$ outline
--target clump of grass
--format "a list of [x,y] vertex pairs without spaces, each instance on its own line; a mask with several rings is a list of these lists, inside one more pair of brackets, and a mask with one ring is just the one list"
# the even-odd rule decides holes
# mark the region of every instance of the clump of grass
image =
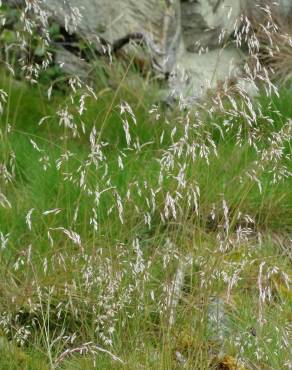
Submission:
[[288,84],[291,80],[291,69],[292,57],[291,50],[292,40],[291,35],[292,27],[291,20],[287,15],[285,16],[279,12],[278,5],[270,3],[269,6],[264,7],[262,12],[258,15],[254,14],[250,15],[249,17],[253,31],[258,42],[259,48],[260,50],[259,55],[262,65],[269,69],[273,80],[280,84]]
[[[0,214],[0,351],[6,351],[0,361],[0,367],[41,369],[52,368],[92,369],[137,368],[157,369],[196,368],[283,368],[291,366],[289,342],[291,335],[290,293],[292,212],[289,206],[291,198],[291,115],[288,89],[279,93],[266,75],[264,82],[267,94],[254,100],[238,87],[231,91],[227,85],[212,97],[212,104],[192,109],[167,111],[156,101],[157,87],[154,81],[140,79],[130,65],[120,69],[99,63],[95,86],[76,76],[66,76],[66,94],[45,85],[29,85],[3,72],[1,81]],[[37,15],[43,15],[41,26],[46,28],[46,15],[37,3],[27,1],[24,16],[37,23]],[[140,89],[134,94],[131,88],[133,76]],[[250,55],[257,56],[256,44],[250,44]],[[257,66],[253,79],[261,77],[262,70]],[[109,73],[115,78],[108,86]],[[105,79],[100,81],[101,69]]]

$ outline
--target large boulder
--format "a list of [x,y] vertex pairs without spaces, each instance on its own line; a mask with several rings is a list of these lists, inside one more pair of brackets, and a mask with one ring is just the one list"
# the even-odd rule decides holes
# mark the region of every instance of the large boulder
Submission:
[[246,0],[138,0],[65,0],[46,0],[44,2],[55,18],[62,22],[70,32],[76,30],[88,36],[97,35],[111,43],[120,38],[130,33],[140,32],[151,38],[156,45],[158,50],[165,53],[166,68],[171,70],[175,62],[173,54],[184,51],[193,52],[198,52],[204,48],[215,49],[218,45],[219,34],[224,33],[224,40],[233,32],[234,22],[241,12]]
[[96,35],[112,44],[117,40],[131,33],[141,33],[153,41],[159,51],[167,56],[168,60],[166,64],[169,65],[175,62],[171,54],[175,55],[181,35],[180,16],[180,5],[179,0],[172,1],[170,0],[122,0],[72,0],[68,1],[64,0],[47,0],[43,2],[53,17],[63,24],[69,32],[78,32],[89,37],[94,41]]
[[203,94],[207,88],[216,86],[218,79],[229,78],[230,66],[231,61],[235,65],[240,59],[238,51],[231,48],[219,53],[218,45],[221,34],[221,42],[227,39],[233,31],[234,24],[244,5],[245,0],[139,0],[73,0],[69,1],[51,0],[46,0],[45,4],[54,17],[64,24],[69,32],[76,31],[94,39],[95,34],[113,44],[118,39],[130,33],[141,33],[153,41],[156,47],[151,50],[162,71],[172,75],[172,87],[175,95],[192,95],[197,98]]
[[[266,0],[117,0],[42,0],[43,4],[52,16],[59,22],[64,25],[68,32],[76,32],[90,39],[94,42],[98,42],[97,36],[110,44],[132,33],[143,34],[152,46],[149,52],[161,71],[171,76],[171,87],[175,95],[199,97],[203,95],[208,88],[214,88],[218,83],[238,74],[240,62],[244,59],[236,47],[221,48],[223,44],[233,34],[235,23],[239,23],[240,15],[248,9],[254,13],[258,13],[258,4],[263,5],[271,2]],[[292,5],[292,0],[279,0],[279,13],[285,16],[291,15]]]

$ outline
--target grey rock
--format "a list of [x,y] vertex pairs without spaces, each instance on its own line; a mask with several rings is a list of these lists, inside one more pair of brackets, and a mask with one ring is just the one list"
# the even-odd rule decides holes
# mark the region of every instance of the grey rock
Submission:
[[182,23],[182,33],[183,39],[186,49],[191,52],[197,52],[201,46],[206,47],[210,49],[218,47],[219,34],[224,30],[225,34],[223,40],[229,37],[233,30],[233,26],[236,18],[240,15],[242,8],[243,1],[237,0],[201,0],[193,1],[189,0],[182,2],[181,7],[182,11],[181,15]]
[[239,67],[242,60],[242,54],[238,48],[231,47],[223,50],[215,49],[201,55],[196,53],[184,52],[177,60],[177,64],[170,83],[171,94],[176,97],[185,101],[187,105],[203,97],[208,89],[215,89],[219,81],[223,82],[236,76],[240,71]]
[[[149,53],[161,72],[171,74],[170,87],[174,96],[188,96],[196,99],[202,96],[208,88],[214,88],[218,82],[239,75],[239,66],[243,58],[235,47],[222,50],[219,44],[219,38],[222,43],[229,39],[233,32],[235,22],[244,11],[248,10],[255,14],[259,14],[257,4],[267,4],[269,0],[116,0],[43,0],[43,4],[51,15],[70,32],[76,32],[99,44],[99,37],[111,43],[131,33],[142,33],[148,41]],[[279,0],[278,10],[281,15],[287,17],[292,14],[292,0]],[[5,0],[11,2],[17,0]],[[74,65],[78,64],[74,61]]]
[[89,65],[78,57],[67,50],[63,48],[58,48],[56,51],[55,59],[55,63],[60,66],[62,70],[66,73],[70,75],[77,75],[82,78],[86,78],[89,71]]
[[[76,31],[94,39],[95,34],[111,43],[130,33],[139,32],[149,38],[156,47],[149,51],[154,57],[162,72],[172,74],[171,85],[173,96],[189,96],[197,98],[203,95],[207,88],[216,86],[218,79],[229,78],[230,62],[232,58],[238,60],[238,51],[232,50],[225,51],[218,57],[219,36],[224,29],[224,39],[228,38],[232,32],[235,20],[240,14],[242,7],[242,0],[199,0],[195,1],[169,0],[82,0],[73,0],[69,1],[63,0],[46,0],[45,4],[52,15],[62,22],[69,32]],[[204,54],[198,55],[201,48],[205,50]],[[186,78],[181,79],[182,75]]]

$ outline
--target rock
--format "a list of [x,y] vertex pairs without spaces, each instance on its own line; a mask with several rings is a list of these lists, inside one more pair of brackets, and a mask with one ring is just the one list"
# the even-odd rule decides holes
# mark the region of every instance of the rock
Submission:
[[73,75],[77,75],[82,78],[86,78],[89,72],[89,66],[86,62],[67,50],[63,48],[58,48],[55,53],[55,63],[60,66],[60,67],[65,73]]
[[96,34],[105,39],[111,43],[129,33],[136,32],[147,32],[153,34],[154,37],[161,37],[162,23],[165,5],[165,0],[149,0],[145,1],[125,0],[70,0],[70,2],[66,0],[46,0],[44,4],[54,17],[66,27],[69,31],[73,32],[76,30],[88,36]]
[[224,31],[223,41],[228,38],[233,31],[236,18],[241,14],[243,1],[239,0],[205,0],[195,1],[189,0],[182,2],[181,7],[182,37],[186,50],[190,52],[198,52],[201,47],[212,49],[218,47],[219,39],[220,34]]
[[238,74],[240,65],[242,58],[242,52],[234,47],[233,47],[222,50],[217,49],[201,54],[185,52],[178,58],[176,68],[173,74],[170,84],[171,94],[177,98],[180,97],[186,104],[190,104],[194,101],[202,98],[208,89],[215,89],[219,81],[223,82],[227,79],[233,78]]
[[[180,5],[179,0],[172,1],[164,0],[142,0],[138,1],[134,0],[71,0],[70,3],[66,0],[46,0],[45,5],[53,17],[60,23],[64,25],[69,32],[78,32],[96,42],[96,35],[112,44],[117,40],[131,33],[142,33],[157,46],[157,57],[164,52],[165,56],[163,66],[164,70],[171,70],[175,62],[175,57],[181,35],[180,26]],[[154,50],[150,51],[155,54]]]
[[239,70],[238,67],[242,59],[239,51],[235,47],[221,50],[221,46],[230,36],[234,30],[234,24],[241,13],[245,2],[244,0],[199,0],[195,1],[189,0],[184,0],[181,4],[181,43],[179,51],[176,55],[176,63],[174,67],[171,82],[171,94],[176,97],[182,98],[185,104],[192,104],[192,102],[204,96],[208,89],[215,89],[219,81],[224,81],[232,77],[235,77]]
[[[248,9],[255,14],[259,14],[257,4],[267,4],[268,0],[203,0],[95,0],[43,0],[44,5],[52,17],[62,24],[70,32],[76,32],[98,44],[98,38],[102,38],[111,44],[131,33],[141,33],[148,40],[149,54],[162,73],[171,75],[170,86],[174,96],[190,97],[196,99],[204,95],[207,89],[216,87],[217,83],[238,75],[239,70],[238,66],[243,58],[235,47],[222,50],[219,41],[224,42],[232,35],[235,23],[242,13]],[[279,0],[279,12],[286,17],[292,13],[292,0]]]
[[290,18],[291,20],[292,12],[292,4],[291,0],[279,0],[274,2],[275,6],[277,9],[280,15],[281,16],[285,18],[291,17]]
[[[130,33],[139,32],[144,34],[151,39],[161,53],[156,53],[152,48],[151,52],[159,65],[162,73],[172,73],[171,88],[174,96],[189,96],[195,99],[202,96],[207,88],[216,86],[218,79],[224,79],[229,77],[231,60],[234,66],[240,60],[238,51],[234,50],[218,51],[211,51],[218,48],[220,34],[224,33],[223,40],[229,37],[233,30],[234,22],[240,13],[242,0],[202,0],[198,1],[168,0],[143,0],[139,1],[133,0],[90,0],[70,0],[70,8],[67,1],[47,0],[46,5],[53,16],[57,18],[70,32],[77,31],[94,39],[95,34],[111,43]],[[199,55],[200,48],[212,50]]]

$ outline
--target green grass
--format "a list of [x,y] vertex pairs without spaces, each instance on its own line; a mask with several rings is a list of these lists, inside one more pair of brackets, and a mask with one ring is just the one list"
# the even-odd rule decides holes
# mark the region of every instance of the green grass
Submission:
[[[218,149],[218,155],[210,154],[209,165],[199,156],[193,163],[187,160],[186,169],[187,182],[200,186],[199,211],[187,205],[186,196],[183,192],[183,210],[176,219],[161,222],[160,214],[164,209],[165,193],[176,190],[177,180],[170,174],[162,179],[150,228],[144,222],[144,214],[151,197],[150,188],[158,189],[160,169],[158,160],[171,144],[171,131],[177,126],[177,138],[184,130],[184,114],[158,107],[160,117],[157,121],[148,111],[156,102],[156,85],[141,81],[138,95],[133,93],[127,79],[122,76],[114,89],[109,89],[101,82],[96,89],[99,99],[87,98],[87,110],[82,118],[87,131],[74,138],[67,128],[59,126],[56,111],[67,104],[79,126],[80,118],[69,98],[57,92],[49,102],[42,87],[30,87],[3,75],[0,86],[9,91],[9,99],[1,119],[0,161],[15,176],[8,182],[1,178],[1,191],[11,203],[11,208],[0,207],[0,230],[3,235],[9,234],[7,246],[0,253],[0,322],[3,332],[0,336],[0,369],[46,369],[52,367],[62,352],[90,342],[99,344],[123,359],[125,366],[115,362],[105,353],[66,356],[60,367],[66,369],[180,369],[175,352],[184,356],[188,369],[222,368],[224,360],[242,358],[245,368],[282,369],[291,358],[291,352],[283,339],[291,334],[291,291],[286,287],[282,272],[291,273],[291,262],[273,237],[291,236],[292,222],[292,178],[288,177],[275,185],[271,184],[270,164],[257,172],[263,188],[261,193],[257,184],[244,174],[255,166],[256,151],[246,143],[239,148],[231,129],[222,140],[210,122],[208,126]],[[251,215],[255,221],[252,232],[261,232],[263,240],[261,244],[255,237],[237,244],[225,252],[219,252],[217,234],[224,222],[223,195],[228,205],[231,229],[229,237],[233,238],[240,223],[244,224],[238,213]],[[176,319],[173,326],[169,325],[169,310],[162,309],[165,286],[174,278],[178,263],[186,255],[193,256],[193,264],[187,268],[182,296],[176,310]],[[274,119],[278,131],[292,114],[290,103],[292,92],[283,91],[280,98],[273,98],[272,104],[261,97],[264,112]],[[90,153],[89,136],[94,124],[101,140],[109,145],[102,150],[106,158],[97,169],[92,163],[84,168],[86,189],[80,188],[80,168]],[[130,127],[131,135],[138,138],[143,149],[127,151],[119,107],[121,101],[130,102],[138,122]],[[94,204],[93,196],[86,191],[114,187],[123,199],[124,211],[121,225],[113,191],[103,194],[98,205]],[[263,282],[271,292],[271,299],[263,304],[263,327],[258,323],[259,307],[258,277],[263,262]],[[144,261],[149,262],[147,268],[133,275],[133,270],[138,258],[132,243],[135,238],[139,239]],[[223,319],[215,324],[210,319],[213,302],[222,310]],[[112,347],[102,343],[101,331],[106,332],[113,325],[115,329],[112,338]],[[81,246],[73,242],[59,227],[76,231],[82,240]],[[240,278],[229,293],[224,277],[233,275],[236,270]],[[56,162],[67,150],[73,154],[57,170]],[[19,330],[27,326],[30,332],[20,349],[18,339],[24,337]],[[263,127],[262,146],[268,146],[269,128]],[[98,227],[95,231],[89,221],[93,216],[92,207],[96,210]],[[119,169],[117,157],[122,151],[125,155],[123,171]],[[28,228],[25,218],[31,208],[32,229]],[[183,161],[178,159],[173,172],[177,174]],[[42,212],[59,208],[59,213],[46,215]],[[216,220],[210,220],[210,213],[215,204]],[[46,171],[41,160],[45,153],[48,157]],[[167,238],[175,244],[173,249],[165,246]],[[52,116],[39,127],[38,122],[45,116]],[[66,341],[65,336],[73,336],[77,335],[75,342]],[[292,170],[290,161],[283,159],[282,163]],[[277,266],[280,270],[271,274],[269,267]],[[35,141],[42,152],[34,148],[29,139]],[[69,172],[76,183],[64,179]],[[195,142],[203,132],[193,132]],[[132,192],[129,201],[125,195],[130,187]],[[291,155],[291,146],[287,142],[286,153]],[[117,311],[112,318],[108,313],[113,308]],[[135,183],[144,191],[141,196]],[[105,178],[105,162],[109,166]],[[115,206],[111,214],[107,213],[111,206]],[[163,266],[168,255],[167,269]],[[96,322],[105,315],[105,321]],[[159,141],[164,130],[164,140]]]

